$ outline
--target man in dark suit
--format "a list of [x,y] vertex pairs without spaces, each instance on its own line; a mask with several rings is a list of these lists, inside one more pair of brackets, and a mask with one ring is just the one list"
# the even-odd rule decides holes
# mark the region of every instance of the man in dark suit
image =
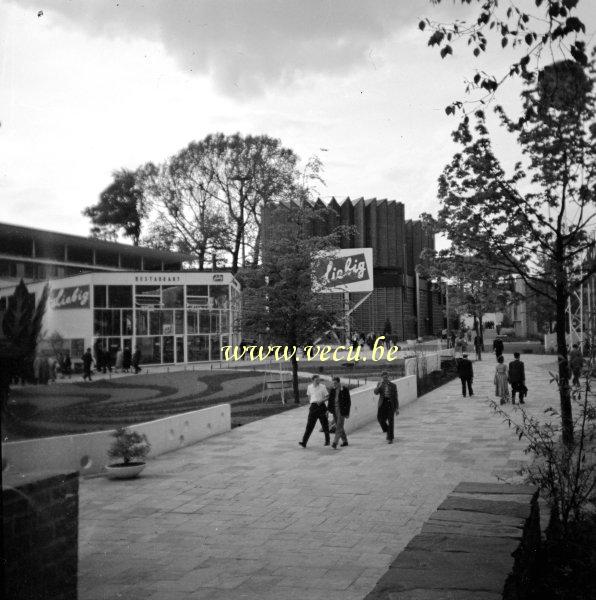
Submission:
[[493,348],[497,358],[503,354],[504,350],[504,345],[503,340],[499,337],[497,337],[493,342]]
[[472,383],[473,381],[473,367],[472,363],[468,358],[468,354],[463,354],[462,358],[458,360],[457,369],[458,375],[460,378],[462,385],[462,393],[463,397],[466,397],[466,387],[467,385],[467,390],[471,398],[473,395]]
[[525,370],[524,363],[520,360],[520,356],[519,352],[514,352],[514,360],[509,363],[508,378],[512,388],[512,404],[515,404],[516,392],[519,396],[519,404],[525,404],[524,400],[526,388],[525,383]]
[[387,372],[382,372],[382,379],[374,390],[374,394],[379,396],[377,418],[383,432],[387,435],[387,443],[392,444],[394,439],[394,414],[399,414],[399,405],[397,389],[396,385],[389,380],[389,376]]
[[333,386],[329,392],[328,401],[328,411],[335,417],[335,436],[331,447],[336,450],[340,437],[342,441],[341,447],[348,446],[348,442],[344,427],[345,419],[349,418],[351,403],[350,393],[348,388],[341,385],[340,378],[336,376],[333,379]]

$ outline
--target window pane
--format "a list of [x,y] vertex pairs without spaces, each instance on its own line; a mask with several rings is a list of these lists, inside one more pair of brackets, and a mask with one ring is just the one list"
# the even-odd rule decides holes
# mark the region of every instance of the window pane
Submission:
[[106,286],[100,286],[96,285],[94,288],[94,306],[99,308],[103,308],[107,307],[107,303]]
[[211,344],[211,360],[219,360],[221,355],[220,342],[220,338],[219,334],[214,336],[210,336]]
[[159,307],[161,302],[160,287],[158,286],[136,286],[135,301],[135,306],[139,307],[142,306],[146,306]]
[[176,337],[176,362],[181,363],[179,362],[184,362],[184,338],[182,337]]
[[220,314],[220,331],[223,332],[227,333],[229,329],[229,311],[226,310],[222,310]]
[[191,334],[195,334],[199,332],[198,325],[199,325],[198,320],[198,311],[194,311],[188,310],[187,313],[187,333]]
[[210,290],[210,294],[213,308],[229,308],[228,285],[224,286],[211,286]]
[[148,311],[136,310],[136,335],[148,335]]
[[209,360],[208,336],[196,335],[196,336],[187,336],[187,348],[188,360],[189,362],[204,361]]
[[187,285],[187,296],[199,296],[208,297],[208,285]]
[[156,310],[149,312],[149,333],[152,335],[161,335],[161,315],[160,311]]
[[126,336],[132,335],[133,329],[133,321],[132,310],[122,310],[122,335],[128,335]]
[[161,315],[161,333],[164,335],[169,335],[174,333],[173,328],[173,310],[166,310],[164,311],[160,311]]
[[211,323],[210,318],[210,310],[199,310],[199,329],[200,333],[210,333],[210,327]]
[[178,334],[183,334],[184,332],[184,311],[182,310],[176,310],[175,313],[175,333]]
[[211,327],[210,331],[213,333],[219,333],[220,331],[219,324],[220,326],[220,311],[211,311]]
[[136,339],[137,347],[140,351],[141,354],[140,359],[140,363],[144,364],[155,363],[161,363],[161,348],[160,337],[140,337]]
[[164,307],[169,308],[179,308],[183,307],[183,286],[179,285],[180,286],[173,286],[169,287],[165,286],[162,287],[162,295],[163,303]]
[[132,286],[118,286],[112,285],[108,287],[109,306],[113,308],[128,308],[132,307]]
[[174,336],[163,336],[163,356],[162,363],[174,363]]

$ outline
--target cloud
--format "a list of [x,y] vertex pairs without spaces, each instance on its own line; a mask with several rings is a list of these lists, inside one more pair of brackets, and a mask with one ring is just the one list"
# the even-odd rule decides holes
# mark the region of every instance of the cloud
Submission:
[[59,26],[74,26],[93,36],[128,38],[142,38],[161,43],[184,71],[211,76],[218,90],[232,96],[256,96],[270,88],[291,83],[302,75],[311,74],[341,75],[367,60],[372,44],[395,35],[401,29],[415,25],[417,17],[427,15],[432,9],[427,1],[393,0],[97,0],[90,2],[58,0],[37,1],[19,0],[19,6],[28,5],[33,13],[43,8],[42,19]]

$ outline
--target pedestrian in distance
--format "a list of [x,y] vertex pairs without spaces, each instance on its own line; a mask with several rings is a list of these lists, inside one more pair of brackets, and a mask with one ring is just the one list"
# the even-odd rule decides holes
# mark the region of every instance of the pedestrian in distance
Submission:
[[397,389],[396,385],[389,380],[389,375],[386,371],[382,373],[382,378],[374,390],[374,394],[379,396],[377,418],[382,430],[386,435],[387,443],[392,444],[394,440],[394,415],[399,415],[399,403]]
[[141,370],[139,364],[140,366],[141,357],[141,353],[138,347],[136,347],[132,357],[132,366],[135,374],[138,374]]
[[309,411],[305,430],[302,441],[297,442],[305,449],[309,438],[318,420],[321,424],[325,437],[325,446],[330,445],[330,440],[329,425],[327,415],[327,409],[325,402],[328,396],[327,388],[322,384],[318,375],[313,375],[311,384],[307,388],[307,394],[309,398]]
[[495,395],[500,398],[500,404],[502,405],[509,401],[508,375],[508,371],[507,367],[504,363],[504,359],[501,354],[497,359],[497,364],[494,377],[495,391]]
[[580,378],[584,363],[584,358],[582,354],[578,344],[573,344],[571,352],[569,354],[568,361],[569,365],[572,375],[572,385],[576,386],[580,386]]
[[515,404],[516,394],[518,394],[520,404],[525,404],[524,400],[527,390],[525,383],[525,369],[524,364],[520,359],[520,352],[514,352],[514,360],[509,363],[508,376],[508,380],[511,386],[512,404]]
[[86,352],[84,353],[82,358],[83,362],[83,381],[87,380],[92,381],[91,374],[91,370],[93,362],[93,357],[91,353],[91,348],[88,348]]
[[498,360],[498,358],[503,355],[504,349],[504,345],[503,341],[500,337],[496,337],[493,342],[493,349]]
[[462,394],[465,399],[466,395],[466,392],[468,392],[470,397],[474,396],[473,395],[472,383],[473,381],[473,367],[472,363],[468,358],[468,354],[463,354],[462,358],[458,360],[457,370],[462,386]]
[[328,410],[335,418],[335,436],[331,448],[336,449],[340,438],[342,441],[341,447],[348,446],[348,440],[344,429],[345,419],[349,418],[351,403],[350,393],[348,388],[342,385],[339,377],[335,376],[333,379],[333,386],[329,392],[328,401]]
[[483,345],[482,338],[478,335],[476,335],[474,339],[474,348],[476,353],[476,357],[478,361],[482,361],[481,354],[483,349]]
[[130,349],[131,348],[126,348],[123,350],[122,365],[123,372],[128,373],[130,370],[132,362],[132,353]]
[[123,370],[123,351],[121,347],[118,347],[116,354],[115,367],[116,372]]

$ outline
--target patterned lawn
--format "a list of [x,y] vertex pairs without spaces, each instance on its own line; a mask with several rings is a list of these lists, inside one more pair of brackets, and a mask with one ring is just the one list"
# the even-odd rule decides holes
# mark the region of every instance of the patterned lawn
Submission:
[[[227,370],[223,371],[184,371],[167,373],[145,374],[87,382],[58,383],[47,386],[14,387],[11,392],[10,416],[2,422],[3,441],[94,431],[158,419],[171,415],[195,410],[222,403],[230,403],[232,407],[232,426],[234,427],[296,407],[288,391],[286,391],[286,405],[282,404],[280,390],[270,390],[268,396],[263,399],[264,373],[245,370]],[[301,391],[304,395],[307,380],[301,380]]]

